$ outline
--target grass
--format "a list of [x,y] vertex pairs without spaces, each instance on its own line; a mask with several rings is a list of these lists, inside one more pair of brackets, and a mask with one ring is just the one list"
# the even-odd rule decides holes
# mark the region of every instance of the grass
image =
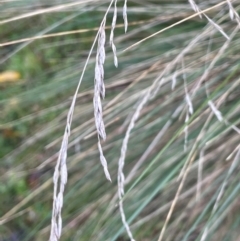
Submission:
[[[85,71],[83,71],[88,54],[110,2],[106,1],[65,1],[55,0],[50,2],[12,1],[1,3],[0,28],[1,73],[5,71],[17,71],[22,77],[14,82],[1,82],[0,109],[0,154],[1,158],[0,211],[0,240],[45,240],[49,238],[52,210],[53,188],[52,178],[59,154],[68,115],[79,78],[84,73],[80,88],[76,93],[74,112],[72,119],[71,134],[68,138],[66,166],[68,170],[68,181],[65,187],[62,214],[63,229],[61,240],[97,240],[126,241],[132,233],[134,239],[143,241],[154,240],[239,240],[239,234],[239,140],[239,71],[239,1],[207,1],[197,5],[202,12],[202,20],[187,1],[127,1],[128,32],[124,33],[124,21],[122,16],[123,0],[117,3],[118,11],[113,41],[118,59],[118,68],[114,66],[113,46],[109,41],[114,13],[114,5],[110,8],[105,25],[106,42],[94,47]],[[104,45],[106,54],[104,66],[104,82],[106,91],[105,98],[101,100],[103,121],[106,129],[106,140],[102,141],[98,136],[101,130],[95,126],[93,99],[96,92],[94,85],[96,57],[101,58],[99,51]],[[107,181],[100,161],[98,140],[107,163],[112,182]],[[126,181],[117,178],[123,172]],[[120,216],[126,216],[125,228]],[[124,196],[118,189],[125,189]],[[124,208],[119,213],[119,204]],[[124,229],[129,225],[130,231]]]

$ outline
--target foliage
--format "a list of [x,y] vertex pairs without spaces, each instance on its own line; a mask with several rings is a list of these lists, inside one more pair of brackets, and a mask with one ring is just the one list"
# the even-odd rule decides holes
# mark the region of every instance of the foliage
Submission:
[[[62,211],[63,227],[61,240],[129,240],[119,213],[118,186],[118,166],[123,141],[134,114],[139,110],[139,114],[130,133],[123,171],[125,175],[125,193],[122,200],[125,214],[134,238],[141,241],[158,240],[162,229],[163,240],[238,240],[240,220],[238,212],[240,187],[239,180],[240,139],[239,60],[239,1],[201,1],[196,6],[194,1],[154,1],[129,1],[127,10],[128,30],[125,34],[122,14],[123,1],[118,1],[118,15],[114,36],[114,43],[117,49],[118,67],[114,67],[114,57],[109,39],[114,10],[112,6],[106,20],[106,57],[104,65],[106,96],[102,102],[107,138],[101,143],[112,181],[106,180],[99,157],[98,138],[95,125],[93,104],[94,90],[94,74],[97,46],[93,50],[77,96],[68,145],[68,181],[64,195],[64,203]],[[110,1],[23,1],[4,1],[0,3],[1,63],[0,72],[13,71],[21,76],[13,81],[0,81],[1,94],[0,99],[0,155],[1,159],[0,210],[0,240],[48,240],[50,231],[53,193],[52,177],[60,148],[72,99],[90,49]]]

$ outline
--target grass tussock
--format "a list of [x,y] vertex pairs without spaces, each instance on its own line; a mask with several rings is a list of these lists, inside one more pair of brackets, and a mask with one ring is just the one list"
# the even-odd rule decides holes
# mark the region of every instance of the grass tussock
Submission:
[[[41,0],[37,2],[27,1],[2,1],[0,9],[1,56],[0,79],[1,94],[0,139],[1,172],[0,197],[0,240],[49,240],[85,240],[119,241],[124,240],[185,240],[236,240],[240,238],[238,230],[240,223],[239,209],[240,113],[239,93],[240,89],[239,33],[240,23],[240,1],[183,1],[179,0],[171,1],[116,1],[64,1],[56,0],[49,2]],[[17,78],[5,79],[6,73],[14,73]]]

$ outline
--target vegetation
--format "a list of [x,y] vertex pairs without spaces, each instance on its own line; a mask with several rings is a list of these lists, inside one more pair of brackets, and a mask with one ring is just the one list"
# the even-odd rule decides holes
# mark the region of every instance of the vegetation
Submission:
[[[53,174],[59,155],[67,122],[80,76],[84,74],[77,94],[70,134],[68,138],[67,155],[68,182],[65,187],[62,214],[62,228],[61,240],[126,241],[133,237],[136,241],[169,240],[195,241],[214,240],[234,241],[240,239],[238,228],[240,224],[239,207],[240,115],[240,95],[239,26],[239,1],[220,1],[150,0],[140,1],[128,0],[127,7],[128,28],[126,34],[123,13],[124,1],[117,1],[118,12],[113,41],[117,50],[118,65],[116,69],[110,38],[114,13],[114,2],[104,20],[110,1],[69,1],[54,0],[50,1],[8,0],[0,2],[0,89],[0,159],[0,240],[40,241],[49,239],[53,206]],[[101,101],[107,140],[100,140],[101,135],[96,125],[96,104],[94,109],[93,100],[96,96],[96,56],[100,56],[98,41],[94,47],[85,71],[84,67],[94,40],[105,23],[106,39],[105,46],[104,81],[107,95]],[[107,181],[101,164],[98,139],[105,156],[112,182]],[[125,194],[120,192],[124,185]]]

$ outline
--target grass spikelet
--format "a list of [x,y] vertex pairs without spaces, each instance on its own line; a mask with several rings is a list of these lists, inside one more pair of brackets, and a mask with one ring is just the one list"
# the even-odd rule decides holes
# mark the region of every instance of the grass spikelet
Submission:
[[[197,13],[199,13],[200,11],[200,10],[194,0],[189,0],[189,2],[193,10]],[[202,14],[200,13],[199,16],[201,18],[202,18]]]
[[223,120],[222,114],[221,113],[216,107],[212,101],[210,100],[209,102],[208,100],[208,104],[215,115],[220,122],[224,121]]
[[234,15],[234,9],[230,1],[228,1],[229,9],[229,15],[231,20],[234,20],[235,15],[234,17],[235,13]]
[[[188,135],[188,126],[187,123],[184,129],[184,135],[185,133],[184,142],[184,150],[186,153],[187,149]],[[187,112],[186,115],[185,122],[186,124],[189,120],[189,113]]]
[[177,75],[175,71],[174,74],[172,76],[172,88],[171,86],[172,90],[174,90],[177,82]]
[[[62,144],[57,162],[54,173],[53,178],[54,187],[53,202],[52,219],[51,223],[50,240],[51,241],[59,240],[61,235],[62,227],[62,223],[61,212],[63,204],[63,195],[66,183],[67,183],[67,168],[66,164],[67,154],[68,140],[70,133],[70,129],[68,124],[67,126],[64,135],[63,139]],[[68,123],[70,123],[69,120],[68,118]]]
[[108,169],[107,162],[103,154],[102,148],[101,146],[100,139],[98,142],[98,149],[100,153],[100,160],[103,167],[106,178],[110,181],[111,181],[111,179]]
[[191,115],[193,114],[193,105],[190,97],[188,93],[186,93],[186,97],[185,95],[187,106],[188,104],[188,110]]
[[118,60],[117,58],[116,47],[114,43],[114,31],[116,26],[117,16],[117,0],[115,0],[114,5],[114,12],[112,22],[112,24],[110,36],[110,45],[111,45],[114,57],[114,64],[117,68],[118,66]]
[[127,10],[127,0],[125,0],[123,8],[123,16],[124,22],[125,34],[127,31],[128,25]]
[[[101,25],[99,30],[98,43],[96,59],[95,70],[95,77],[94,84],[95,82],[93,103],[94,107],[95,124],[97,131],[98,135],[104,140],[106,139],[106,135],[105,128],[103,120],[102,106],[101,101],[101,97],[104,98],[105,96],[104,74],[104,67],[103,67],[105,60],[105,43],[106,39],[105,32],[105,20]],[[105,175],[108,180],[111,181],[110,175],[108,171],[107,164],[107,162],[103,154],[101,144],[99,139],[98,143],[98,147],[100,154],[100,159],[102,166],[103,166]]]
[[203,164],[204,160],[204,148],[201,149],[203,150],[200,150],[199,158],[198,163],[198,172],[197,187],[196,197],[196,201],[199,201],[201,193],[202,181]]
[[229,15],[231,20],[234,20],[236,14],[236,17],[238,15],[235,10],[233,6],[232,5],[231,1],[229,0],[227,0],[227,1],[229,8]]
[[230,40],[229,36],[225,33],[221,26],[220,26],[215,22],[211,19],[204,13],[204,15],[208,20],[221,34],[228,40]]
[[102,114],[102,110],[101,97],[104,98],[105,96],[104,74],[104,69],[103,65],[105,61],[105,26],[104,28],[105,24],[104,22],[100,27],[98,39],[98,46],[97,51],[95,68],[94,91],[94,97],[93,101],[94,107],[95,123],[97,131],[100,137],[104,140],[106,139],[105,127],[104,126]]

